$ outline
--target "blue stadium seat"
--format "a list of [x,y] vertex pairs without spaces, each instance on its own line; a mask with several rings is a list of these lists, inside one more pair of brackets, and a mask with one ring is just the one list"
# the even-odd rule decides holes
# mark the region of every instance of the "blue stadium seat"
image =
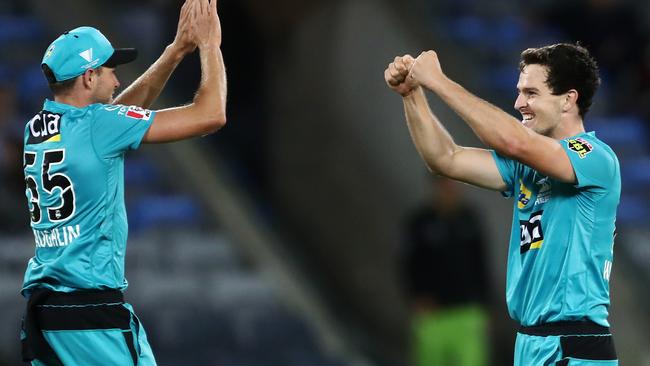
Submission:
[[0,46],[3,46],[9,43],[14,43],[39,40],[43,37],[44,31],[42,22],[28,16],[0,15],[0,23],[2,26],[2,32],[0,32]]
[[631,189],[640,188],[645,191],[650,183],[650,157],[645,156],[637,158],[627,158],[621,165],[621,175],[624,188]]
[[151,185],[161,181],[162,180],[160,172],[155,163],[145,157],[140,155],[141,156],[131,156],[127,159],[125,159],[124,176],[125,180],[125,184],[132,185]]
[[129,225],[132,233],[151,227],[176,226],[195,226],[201,223],[200,216],[200,207],[193,197],[180,195],[169,196],[157,195],[151,195],[135,200],[131,204],[129,208]]
[[650,219],[650,212],[648,208],[650,206],[650,202],[646,196],[641,194],[629,194],[623,193],[619,205],[617,215],[617,224],[624,225],[635,226],[640,225],[641,227],[645,227]]
[[616,116],[612,117],[605,117],[587,118],[585,122],[585,128],[589,131],[595,131],[598,137],[610,145],[640,152],[645,152],[644,146],[647,138],[646,133],[646,128],[645,124],[640,118],[633,116]]

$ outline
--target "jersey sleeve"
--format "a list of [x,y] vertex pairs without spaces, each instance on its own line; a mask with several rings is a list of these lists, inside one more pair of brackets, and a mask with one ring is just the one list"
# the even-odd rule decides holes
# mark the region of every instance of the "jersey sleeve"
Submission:
[[507,184],[507,189],[501,193],[506,197],[510,197],[514,195],[514,186],[516,170],[516,162],[513,160],[499,155],[496,151],[492,150],[491,152],[497,167],[503,180]]
[[128,150],[133,150],[138,148],[146,132],[154,119],[155,111],[148,110],[135,106],[113,105],[98,105],[93,112],[93,116],[91,126],[91,138],[96,151],[101,157],[114,157]]
[[577,188],[592,187],[608,188],[616,174],[618,162],[613,152],[603,145],[586,138],[580,137],[563,140],[561,144],[568,155],[575,173],[577,181],[575,185]]

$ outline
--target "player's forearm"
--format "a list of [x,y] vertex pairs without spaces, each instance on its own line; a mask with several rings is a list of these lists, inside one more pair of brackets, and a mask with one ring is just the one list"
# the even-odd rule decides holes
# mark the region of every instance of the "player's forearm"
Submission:
[[215,123],[220,127],[226,122],[226,103],[227,85],[224,62],[220,48],[216,46],[204,47],[200,51],[202,73],[199,88],[195,95],[193,105],[202,120]]
[[450,79],[445,79],[444,83],[431,89],[448,105],[471,127],[474,132],[486,145],[507,156],[514,157],[518,155],[521,148],[527,144],[531,132],[516,119],[502,110],[484,100],[477,97]]
[[212,133],[224,126],[226,122],[225,110],[226,98],[226,79],[222,56],[218,46],[200,48],[202,74],[199,87],[195,95],[193,103],[181,107],[171,108],[159,111],[151,127],[145,136],[143,141],[149,143],[169,142]]
[[167,82],[170,76],[184,57],[186,53],[170,44],[164,51],[160,57],[147,70],[118,96],[114,102],[115,104],[136,105],[145,108],[150,108],[160,94]]
[[460,148],[454,142],[452,137],[432,112],[428,104],[426,97],[422,88],[419,88],[403,99],[404,106],[408,128],[412,139],[419,153],[431,171],[437,173],[445,175],[448,170],[454,154]]

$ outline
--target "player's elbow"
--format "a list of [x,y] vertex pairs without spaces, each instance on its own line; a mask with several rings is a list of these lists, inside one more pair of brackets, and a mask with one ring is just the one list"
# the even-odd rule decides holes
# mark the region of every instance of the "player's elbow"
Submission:
[[214,133],[225,126],[227,121],[225,113],[218,113],[206,120],[205,127],[205,133],[208,134]]
[[425,158],[425,162],[428,169],[432,174],[437,175],[442,174],[442,165],[439,159]]
[[223,114],[219,116],[214,122],[217,129],[221,129],[222,128],[226,125],[227,119],[225,115],[226,114]]
[[461,149],[456,145],[455,145],[442,152],[438,151],[430,151],[424,154],[424,157],[427,164],[428,169],[434,174],[449,177],[454,169],[454,165],[456,153]]
[[210,117],[210,125],[216,130],[217,130],[225,126],[227,120],[225,111],[221,109],[218,110],[213,112]]

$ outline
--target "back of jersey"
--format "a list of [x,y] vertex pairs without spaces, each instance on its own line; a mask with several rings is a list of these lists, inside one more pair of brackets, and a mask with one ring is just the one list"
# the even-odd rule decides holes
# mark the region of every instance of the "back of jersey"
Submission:
[[94,104],[84,108],[78,108],[46,100],[42,111],[26,124],[24,144],[24,168],[27,198],[36,248],[34,257],[30,259],[24,279],[23,293],[34,287],[42,287],[65,292],[81,289],[125,288],[124,267],[124,255],[128,230],[123,195],[123,159],[125,151],[138,146],[149,125],[152,112],[141,110],[140,118],[126,117],[129,107]]

